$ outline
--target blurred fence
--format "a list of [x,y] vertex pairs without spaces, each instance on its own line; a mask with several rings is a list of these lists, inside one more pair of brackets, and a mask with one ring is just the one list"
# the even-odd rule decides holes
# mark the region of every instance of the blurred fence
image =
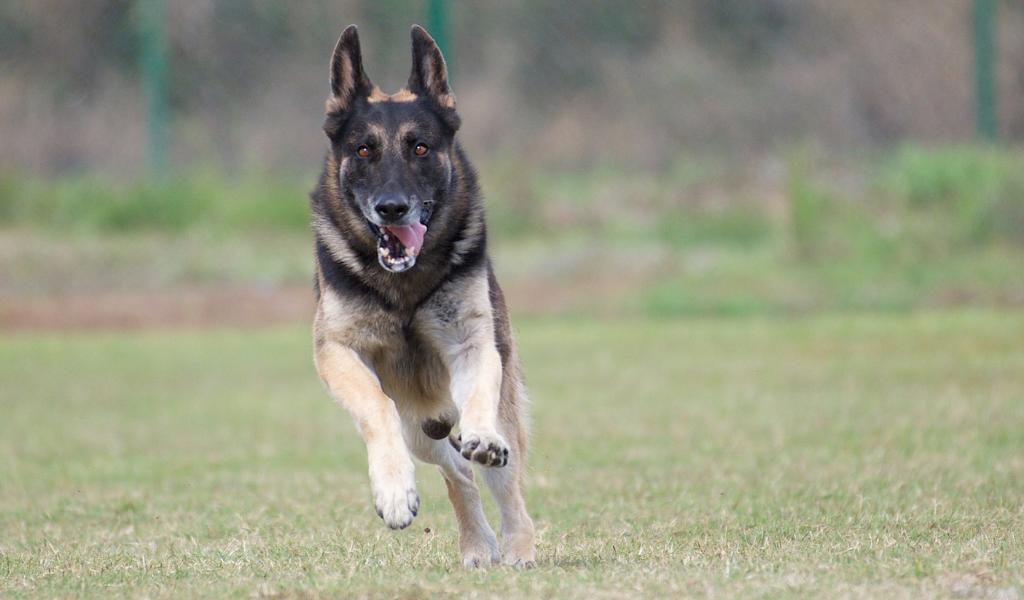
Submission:
[[[438,0],[319,0],[297,3],[250,0],[166,0],[166,14],[157,16],[166,39],[167,143],[158,141],[150,156],[165,150],[172,169],[283,170],[314,169],[325,146],[319,130],[331,47],[341,29],[350,22],[360,24],[368,72],[377,84],[392,89],[402,86],[408,67],[408,28],[411,23],[447,24],[446,40],[465,126],[462,138],[477,157],[573,166],[613,162],[657,167],[688,153],[757,154],[812,140],[839,150],[907,141],[964,141],[973,137],[976,89],[984,93],[985,81],[977,80],[971,39],[980,22],[970,0],[925,0],[837,2],[828,0],[649,0],[633,4],[603,0],[567,3],[540,0],[448,2],[443,21],[427,18]],[[145,108],[161,110],[160,100],[145,97],[138,64],[155,35],[141,0],[7,0],[0,7],[0,170],[43,174],[89,172],[128,177],[141,171],[146,153]],[[999,108],[990,118],[1005,140],[1018,141],[1024,131],[1024,3],[986,0],[994,12],[992,103]]]

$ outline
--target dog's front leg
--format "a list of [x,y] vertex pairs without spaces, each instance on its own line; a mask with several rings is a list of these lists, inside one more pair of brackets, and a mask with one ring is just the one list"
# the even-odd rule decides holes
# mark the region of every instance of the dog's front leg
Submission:
[[409,525],[418,512],[419,500],[415,489],[414,468],[409,451],[402,437],[400,418],[394,403],[382,390],[378,378],[353,349],[335,342],[326,341],[318,347],[315,358],[317,371],[333,397],[343,405],[353,417],[367,448],[370,482],[377,513],[391,529],[400,529]]
[[461,451],[462,456],[486,466],[501,467],[509,463],[509,445],[498,431],[497,425],[502,371],[501,359],[492,337],[481,332],[460,346],[458,351],[450,360],[452,398],[460,409]]

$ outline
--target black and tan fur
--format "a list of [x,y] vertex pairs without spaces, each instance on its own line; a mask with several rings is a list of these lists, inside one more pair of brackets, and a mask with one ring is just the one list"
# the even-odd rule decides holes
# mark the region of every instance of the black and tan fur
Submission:
[[[340,37],[331,63],[331,90],[324,129],[331,143],[318,186],[310,198],[315,240],[317,307],[314,328],[316,369],[331,395],[350,412],[367,447],[371,488],[377,512],[390,528],[405,528],[418,511],[412,457],[439,466],[458,519],[461,557],[465,566],[485,566],[499,561],[498,541],[484,514],[471,463],[477,463],[500,508],[503,562],[525,568],[535,563],[534,527],[523,502],[523,478],[526,449],[526,397],[505,303],[487,255],[484,211],[474,171],[454,136],[460,125],[443,58],[434,41],[419,26],[412,29],[413,66],[407,89],[388,96],[372,85],[363,70],[356,27],[350,25]],[[403,207],[428,227],[414,265],[403,272],[388,271],[378,255],[380,202],[383,196],[402,198]],[[430,146],[424,157],[411,154],[412,144]]]

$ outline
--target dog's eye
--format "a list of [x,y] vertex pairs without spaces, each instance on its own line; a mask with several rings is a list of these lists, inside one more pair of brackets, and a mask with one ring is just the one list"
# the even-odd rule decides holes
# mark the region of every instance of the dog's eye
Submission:
[[361,158],[368,158],[370,155],[370,149],[365,145],[360,145],[356,151],[357,156]]
[[428,153],[429,149],[426,145],[422,143],[418,143],[414,148],[414,154],[419,157],[425,156]]

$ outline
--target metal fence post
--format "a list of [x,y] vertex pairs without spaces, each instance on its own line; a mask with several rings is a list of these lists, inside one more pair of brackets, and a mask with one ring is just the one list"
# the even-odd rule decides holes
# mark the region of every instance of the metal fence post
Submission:
[[444,56],[448,67],[449,79],[451,79],[453,59],[449,45],[448,26],[448,9],[446,0],[428,0],[427,28],[430,34],[438,45]]
[[163,173],[167,165],[167,151],[169,135],[169,114],[167,96],[166,10],[165,0],[139,0],[138,9],[140,43],[139,66],[143,91],[146,132],[146,166],[151,173]]
[[995,141],[998,134],[994,69],[995,53],[993,36],[995,4],[995,0],[974,0],[972,18],[975,82],[975,116],[976,130],[979,137],[988,141]]

